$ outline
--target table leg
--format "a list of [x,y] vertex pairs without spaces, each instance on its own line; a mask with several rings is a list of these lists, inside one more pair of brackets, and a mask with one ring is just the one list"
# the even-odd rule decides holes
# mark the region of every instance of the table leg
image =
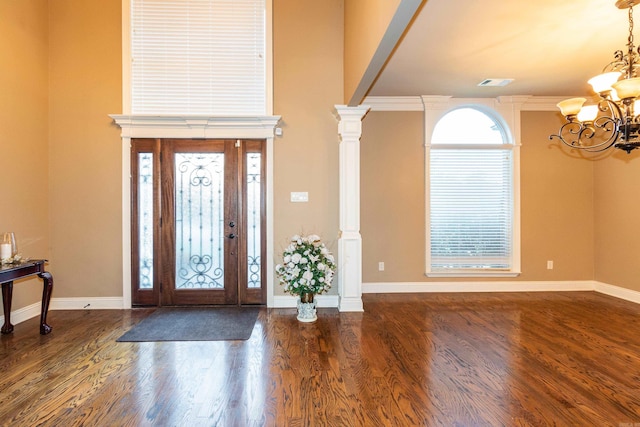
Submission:
[[42,335],[46,335],[52,331],[52,327],[46,323],[46,319],[52,292],[53,284],[53,279],[51,273],[44,271],[46,272],[39,273],[38,276],[43,279],[43,291],[42,300],[41,317],[40,332]]
[[1,327],[0,332],[3,334],[8,334],[14,331],[14,326],[10,323],[10,319],[12,299],[13,281],[2,283],[3,311],[4,309],[4,325]]

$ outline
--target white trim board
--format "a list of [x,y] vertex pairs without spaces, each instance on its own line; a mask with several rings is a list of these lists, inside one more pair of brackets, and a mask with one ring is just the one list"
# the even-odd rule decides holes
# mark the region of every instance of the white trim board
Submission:
[[[13,311],[11,313],[11,323],[14,325],[21,323],[32,318],[40,315],[41,311],[41,305],[40,301],[30,305]],[[0,323],[4,324],[4,315],[0,315]]]
[[[124,309],[122,297],[92,297],[84,298],[80,297],[78,298],[52,298],[49,307],[49,312],[57,310],[77,310],[86,309],[90,310],[103,309],[113,309],[120,310]],[[11,324],[16,325],[32,318],[41,316],[41,302],[39,301],[25,307],[11,311]],[[0,315],[0,323],[4,324],[4,315]]]
[[50,305],[50,310],[61,310],[100,309],[121,309],[126,308],[124,305],[123,297],[92,297],[88,298],[77,297],[73,298],[52,298]]
[[[421,96],[366,96],[362,103],[370,106],[371,111],[424,111],[425,107]],[[513,96],[511,97],[485,98],[488,100],[492,99],[498,102],[503,100],[521,104],[520,111],[551,111],[558,112],[557,103],[565,99],[570,98],[570,96],[561,97],[529,96]],[[445,96],[438,96],[444,100],[451,99],[455,102],[456,98]],[[427,96],[427,98],[435,98],[432,96]]]
[[596,282],[592,281],[495,281],[456,281],[454,282],[375,282],[363,283],[363,293],[452,293],[467,292],[471,293],[478,292],[525,292],[548,291],[594,291]]
[[594,291],[614,297],[639,304],[640,304],[640,292],[600,282],[595,282]]
[[586,281],[494,281],[472,282],[375,282],[363,283],[363,293],[457,293],[467,292],[471,293],[478,292],[557,292],[580,291],[593,291],[628,301],[640,304],[640,292],[617,286],[595,281],[586,280]]

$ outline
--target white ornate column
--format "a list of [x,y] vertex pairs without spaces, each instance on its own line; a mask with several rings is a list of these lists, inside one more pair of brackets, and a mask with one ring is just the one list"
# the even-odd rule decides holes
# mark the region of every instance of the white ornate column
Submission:
[[338,131],[341,138],[339,153],[339,224],[340,232],[338,242],[338,273],[339,311],[363,311],[362,296],[362,241],[360,233],[360,141],[362,130],[362,119],[370,107],[362,105],[355,107],[335,105],[339,120]]

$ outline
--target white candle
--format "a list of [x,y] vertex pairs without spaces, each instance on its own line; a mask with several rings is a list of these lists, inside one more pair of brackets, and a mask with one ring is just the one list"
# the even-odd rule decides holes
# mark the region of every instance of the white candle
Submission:
[[12,253],[11,244],[9,243],[3,243],[1,244],[0,245],[0,259],[7,259],[11,258],[11,251]]

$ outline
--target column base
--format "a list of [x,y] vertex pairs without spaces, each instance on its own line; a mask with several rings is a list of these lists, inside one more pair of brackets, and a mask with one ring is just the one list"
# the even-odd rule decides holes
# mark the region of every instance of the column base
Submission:
[[340,297],[339,301],[338,308],[340,312],[362,312],[364,311],[362,299],[361,297]]

